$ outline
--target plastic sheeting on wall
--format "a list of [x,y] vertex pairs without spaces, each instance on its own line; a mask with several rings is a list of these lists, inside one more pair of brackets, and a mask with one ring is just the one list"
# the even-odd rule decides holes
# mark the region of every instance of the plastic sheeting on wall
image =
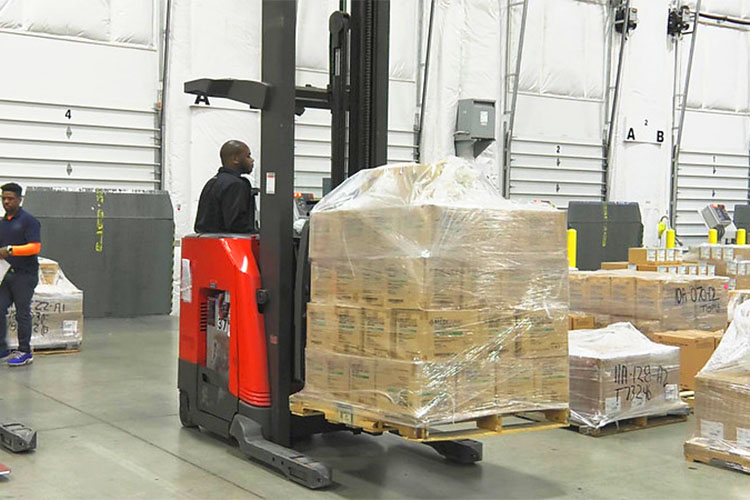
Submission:
[[0,28],[12,29],[48,35],[63,36],[105,42],[115,42],[155,47],[154,24],[155,0],[0,0]]
[[[604,10],[598,1],[590,3],[576,1],[543,0],[530,2],[519,86],[521,91],[589,98],[603,98],[604,52]],[[517,40],[521,17],[521,10],[515,8],[512,27],[513,41]],[[512,50],[517,50],[516,44]]]
[[[750,80],[748,72],[750,68],[750,32],[733,29],[723,26],[700,25],[698,32],[688,99],[688,107],[744,112],[750,110]],[[689,54],[688,47],[685,43],[681,53],[683,71],[686,67]],[[684,81],[684,72],[680,81]]]
[[[701,7],[701,11],[714,14],[747,19],[750,19],[750,4],[745,0],[702,0]],[[695,11],[697,0],[688,0],[685,4],[689,6],[693,12]]]

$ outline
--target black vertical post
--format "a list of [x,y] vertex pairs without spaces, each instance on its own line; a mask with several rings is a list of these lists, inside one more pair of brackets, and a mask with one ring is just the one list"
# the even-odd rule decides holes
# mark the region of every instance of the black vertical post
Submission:
[[331,124],[331,176],[332,188],[336,187],[346,179],[346,158],[347,118],[346,111],[347,89],[349,70],[349,17],[346,13],[338,11],[332,14],[329,20],[330,41],[329,46],[330,81],[332,123]]
[[364,168],[370,168],[387,163],[388,105],[390,0],[353,0],[351,15],[351,82],[349,124],[350,133],[348,173],[352,175]]
[[260,267],[263,287],[267,292],[267,301],[264,311],[272,401],[271,430],[264,430],[267,438],[283,446],[291,446],[289,399],[292,378],[293,296],[293,237],[292,233],[293,215],[294,149],[296,0],[262,0],[262,81],[270,85],[268,101],[261,118],[261,194]]

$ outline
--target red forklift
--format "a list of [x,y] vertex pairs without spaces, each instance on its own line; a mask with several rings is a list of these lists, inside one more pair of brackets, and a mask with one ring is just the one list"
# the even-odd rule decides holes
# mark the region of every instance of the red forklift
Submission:
[[[327,88],[295,87],[296,1],[263,0],[262,81],[200,79],[185,83],[185,92],[196,96],[196,103],[210,104],[211,98],[228,98],[261,110],[261,141],[260,234],[197,234],[183,238],[178,380],[180,420],[185,427],[200,427],[224,437],[236,439],[243,453],[309,488],[320,488],[331,484],[331,469],[291,449],[296,440],[320,433],[355,429],[325,421],[323,415],[297,416],[290,412],[289,397],[304,388],[305,372],[306,305],[309,300],[308,224],[294,224],[300,206],[294,202],[294,117],[308,108],[329,109],[332,115],[331,185],[335,187],[362,168],[371,168],[387,163],[387,146],[389,0],[352,0],[351,12],[337,11],[330,16],[330,79]],[[427,442],[445,458],[462,463],[481,461],[481,443],[471,440]]]

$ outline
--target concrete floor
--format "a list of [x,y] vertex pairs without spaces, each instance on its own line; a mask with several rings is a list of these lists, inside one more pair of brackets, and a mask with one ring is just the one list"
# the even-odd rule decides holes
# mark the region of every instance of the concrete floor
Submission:
[[177,364],[177,320],[169,317],[150,317],[136,320],[87,320],[84,347],[79,354],[38,356],[32,366],[15,369],[0,366],[0,420],[24,422],[38,431],[38,449],[34,453],[15,455],[0,449],[0,461],[13,469],[12,475],[0,480],[0,498],[293,498],[332,497],[355,498],[482,498],[513,499],[583,498],[750,498],[750,475],[684,461],[681,444],[692,431],[693,421],[596,439],[561,430],[511,435],[484,440],[484,462],[469,467],[444,463],[437,454],[425,446],[407,443],[394,436],[372,437],[341,433],[316,438],[304,445],[304,451],[334,468],[335,487],[312,493],[243,458],[236,447],[205,432],[181,428],[177,416],[176,368]]

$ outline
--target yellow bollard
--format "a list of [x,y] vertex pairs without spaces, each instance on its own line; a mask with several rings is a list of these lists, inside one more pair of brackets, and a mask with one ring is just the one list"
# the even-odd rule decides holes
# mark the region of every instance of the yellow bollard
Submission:
[[709,234],[708,241],[709,239],[709,244],[717,244],[718,242],[718,231],[715,229],[711,229],[709,230]]
[[669,228],[666,232],[666,247],[667,249],[671,249],[675,248],[676,236],[675,230]]
[[567,236],[567,245],[569,265],[570,268],[577,268],[577,231],[574,229],[568,229]]
[[746,245],[746,230],[744,229],[738,229],[737,232],[736,241],[737,245]]

